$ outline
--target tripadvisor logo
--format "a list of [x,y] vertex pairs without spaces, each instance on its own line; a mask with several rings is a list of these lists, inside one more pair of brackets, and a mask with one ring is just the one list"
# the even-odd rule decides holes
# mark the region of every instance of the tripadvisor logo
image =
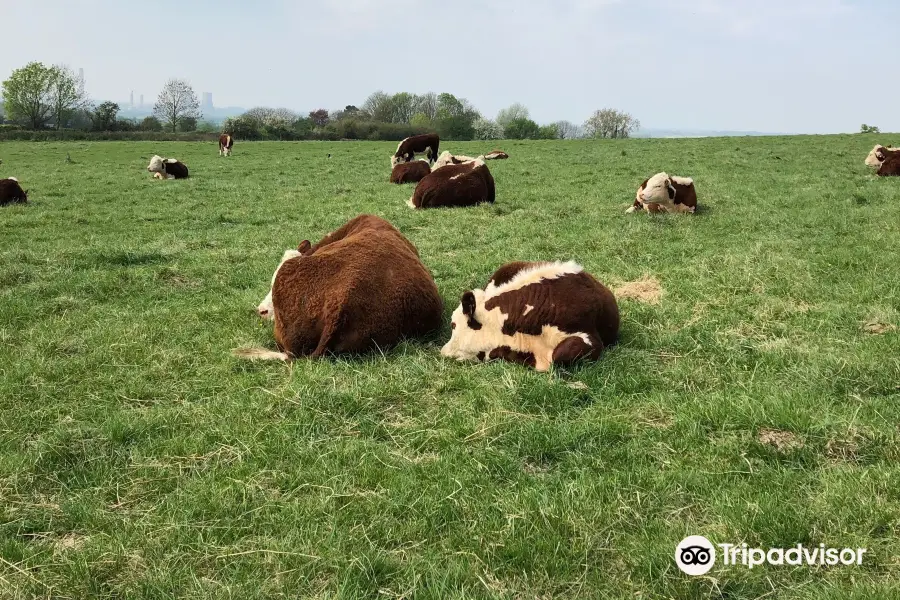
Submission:
[[799,566],[804,565],[812,566],[861,565],[867,548],[832,548],[820,543],[817,547],[808,547],[800,543],[790,548],[771,548],[767,550],[749,547],[746,543],[740,545],[725,543],[714,545],[704,536],[689,536],[678,544],[675,551],[675,561],[680,570],[689,575],[696,576],[706,574],[716,562],[717,553],[721,556],[723,566],[741,565],[749,569],[766,564],[778,566],[783,565]]

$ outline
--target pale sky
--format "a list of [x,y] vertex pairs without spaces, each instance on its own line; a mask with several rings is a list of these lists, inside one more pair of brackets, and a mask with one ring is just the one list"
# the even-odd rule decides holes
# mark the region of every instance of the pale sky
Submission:
[[467,99],[489,118],[513,102],[524,103],[539,123],[566,119],[580,124],[595,109],[611,107],[629,111],[648,128],[707,129],[802,133],[855,132],[863,121],[887,131],[900,131],[900,111],[896,109],[900,86],[894,55],[900,29],[900,0],[472,0],[391,2],[387,0],[156,0],[149,2],[97,0],[0,0],[0,18],[4,23],[0,79],[32,59],[84,69],[87,90],[94,99],[127,101],[131,89],[151,104],[168,77],[187,78],[197,93],[212,92],[215,106],[281,106],[300,111],[358,105],[373,91],[448,92]]

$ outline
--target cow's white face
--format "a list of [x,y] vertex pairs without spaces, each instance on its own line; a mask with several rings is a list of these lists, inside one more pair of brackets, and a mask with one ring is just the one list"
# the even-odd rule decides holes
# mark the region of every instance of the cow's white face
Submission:
[[267,320],[274,320],[274,308],[272,294],[272,288],[278,273],[283,264],[290,259],[302,256],[301,252],[294,250],[286,250],[281,260],[272,277],[269,291],[265,298],[261,301],[257,307],[257,311],[260,317]]
[[489,312],[484,309],[485,291],[477,289],[463,293],[460,305],[454,311],[451,318],[451,339],[441,348],[441,355],[463,361],[482,358],[493,349],[503,344],[502,324],[498,320],[503,320],[498,307]]
[[874,167],[880,167],[886,156],[886,148],[878,143],[870,152],[867,156],[865,163],[867,166]]
[[649,179],[644,189],[639,194],[639,198],[643,204],[652,203],[656,203],[668,207],[674,207],[674,202],[676,191],[672,185],[671,180],[667,173],[663,172],[655,175]]
[[165,160],[161,157],[156,155],[151,158],[150,163],[147,168],[148,171],[154,173],[164,173],[164,164]]

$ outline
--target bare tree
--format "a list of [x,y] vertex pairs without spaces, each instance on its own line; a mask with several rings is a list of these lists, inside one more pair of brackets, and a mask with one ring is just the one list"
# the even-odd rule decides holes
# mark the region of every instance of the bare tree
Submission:
[[328,110],[324,109],[318,109],[309,113],[309,118],[315,126],[322,127],[326,125],[329,121],[329,114]]
[[179,79],[170,79],[159,94],[153,113],[159,120],[168,124],[173,132],[177,131],[179,124],[186,118],[201,119],[202,115],[197,97],[190,85],[186,81]]
[[629,136],[640,127],[640,122],[630,114],[614,109],[609,108],[596,111],[590,118],[586,120],[584,126],[587,137],[600,138],[609,138],[614,139],[631,137]]
[[530,119],[530,114],[528,109],[522,103],[515,103],[510,106],[499,111],[496,120],[496,122],[505,128],[513,121],[525,119],[526,120]]
[[438,97],[436,93],[432,92],[428,92],[428,93],[416,96],[416,102],[415,113],[419,113],[425,115],[429,121],[433,121],[437,118],[438,104]]
[[573,123],[563,120],[555,123],[558,133],[560,139],[574,139],[578,137],[579,127]]
[[373,120],[383,122],[391,122],[393,115],[393,106],[392,97],[382,91],[376,91],[367,98],[362,106],[362,110]]

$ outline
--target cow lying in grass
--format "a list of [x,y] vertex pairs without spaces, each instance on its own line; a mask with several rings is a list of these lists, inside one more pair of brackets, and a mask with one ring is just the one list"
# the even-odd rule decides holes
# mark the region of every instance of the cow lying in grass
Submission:
[[649,213],[664,212],[682,212],[695,213],[697,205],[697,197],[693,179],[684,177],[670,176],[666,172],[661,172],[645,180],[638,188],[633,205],[625,211],[629,213],[642,209]]
[[152,158],[147,168],[148,171],[154,173],[153,177],[161,179],[181,179],[189,177],[188,168],[184,164],[173,158],[165,158],[155,155]]
[[0,179],[0,206],[5,206],[11,204],[27,203],[27,191],[22,189],[17,179],[13,177],[4,179]]
[[887,154],[876,173],[879,176],[900,176],[900,151]]
[[484,155],[485,160],[508,159],[509,155],[501,150],[496,149]]
[[464,155],[454,155],[445,150],[435,162],[431,170],[434,171],[442,167],[449,165],[457,165],[475,161],[480,158],[482,159],[486,158],[482,156],[478,157],[472,157]]
[[571,262],[513,262],[504,265],[493,274],[486,288],[467,291],[462,295],[460,304],[452,314],[451,338],[441,349],[441,355],[463,361],[500,359],[526,365],[540,371],[547,371],[551,364],[570,364],[582,358],[597,360],[604,349],[617,341],[620,323],[618,305],[612,292],[576,263]]
[[273,276],[269,293],[257,308],[259,316],[274,321],[274,335],[279,352],[256,348],[235,350],[235,355],[252,359],[289,360],[302,356],[320,357],[328,353],[356,353],[389,348],[404,339],[421,336],[437,329],[441,325],[443,304],[431,274],[421,261],[415,246],[387,221],[374,215],[359,215],[314,245],[305,239],[296,250],[286,250]]
[[886,147],[878,144],[870,151],[866,158],[865,163],[868,166],[877,168],[881,166],[884,161],[889,157],[893,156],[900,155],[900,148],[893,148],[890,144]]
[[491,203],[495,202],[495,182],[483,160],[478,159],[461,164],[449,164],[431,172],[418,183],[408,204],[412,209],[473,206],[486,202]]
[[396,164],[392,169],[389,182],[397,184],[412,183],[418,182],[431,172],[431,168],[427,160],[418,160],[409,162]]

